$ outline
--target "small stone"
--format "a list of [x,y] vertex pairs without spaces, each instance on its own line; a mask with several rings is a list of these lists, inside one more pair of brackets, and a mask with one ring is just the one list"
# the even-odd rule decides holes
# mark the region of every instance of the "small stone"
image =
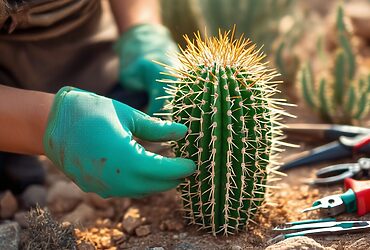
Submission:
[[17,222],[6,222],[2,224],[0,224],[0,249],[13,250],[18,250],[19,248],[20,232],[20,228]]
[[230,250],[241,250],[242,248],[243,247],[236,245],[234,245],[230,247]]
[[22,227],[20,228],[24,228],[28,227],[27,217],[28,213],[29,212],[22,211],[15,213],[14,218],[14,220]]
[[122,223],[122,229],[126,231],[129,234],[133,234],[134,230],[141,225],[146,221],[145,218],[141,218],[139,212],[140,211],[136,208],[130,208],[125,214]]
[[101,209],[96,210],[96,213],[97,217],[104,218],[113,218],[115,214],[115,211],[113,207],[107,207],[109,208]]
[[283,250],[304,249],[312,249],[323,250],[327,250],[328,248],[323,247],[323,246],[314,240],[310,238],[304,236],[300,236],[298,237],[293,237],[279,242],[273,245],[268,246],[265,250],[273,250],[278,249]]
[[150,247],[148,248],[146,249],[148,250],[166,250],[162,247]]
[[151,226],[149,225],[144,225],[137,227],[135,230],[136,235],[139,237],[143,237],[149,235],[151,232]]
[[15,213],[18,209],[18,204],[16,199],[12,193],[12,192],[8,190],[1,194],[0,195],[0,218],[3,219],[7,219],[12,218]]
[[23,209],[27,210],[31,208],[36,207],[37,204],[41,207],[45,207],[46,206],[46,202],[47,192],[45,187],[41,185],[30,185],[20,196],[20,203],[23,208]]
[[111,208],[111,204],[110,199],[104,199],[102,198],[98,195],[94,193],[89,193],[84,196],[84,198],[85,202],[94,207],[98,209],[106,209]]
[[179,234],[179,239],[184,239],[189,235],[185,232]]
[[78,222],[83,224],[92,220],[95,218],[95,210],[87,204],[81,203],[77,208],[76,206],[75,210],[63,217],[63,221],[65,221],[73,223],[78,223]]
[[370,243],[370,239],[365,238],[361,238],[359,239],[350,245],[345,247],[345,249],[352,249],[361,250],[365,250],[369,249]]
[[198,250],[199,248],[194,246],[191,244],[187,242],[182,242],[180,243],[176,245],[175,245],[173,249],[176,250]]
[[53,213],[64,213],[72,211],[80,202],[83,198],[83,192],[79,189],[77,185],[72,182],[59,181],[53,185],[50,189],[47,196],[47,200],[48,206]]
[[79,250],[94,250],[96,249],[92,244],[85,242],[81,243],[80,243],[77,248]]
[[162,221],[159,227],[160,227],[160,230],[165,231],[181,231],[184,227],[184,225],[180,222],[167,219],[169,220],[166,220]]

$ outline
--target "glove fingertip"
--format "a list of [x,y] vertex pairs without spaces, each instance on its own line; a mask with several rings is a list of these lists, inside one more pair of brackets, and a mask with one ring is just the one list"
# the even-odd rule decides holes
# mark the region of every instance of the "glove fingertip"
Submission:
[[177,158],[176,161],[178,162],[178,166],[176,167],[181,167],[181,171],[178,172],[179,176],[179,178],[183,178],[188,176],[194,173],[196,169],[196,165],[193,161],[189,159]]

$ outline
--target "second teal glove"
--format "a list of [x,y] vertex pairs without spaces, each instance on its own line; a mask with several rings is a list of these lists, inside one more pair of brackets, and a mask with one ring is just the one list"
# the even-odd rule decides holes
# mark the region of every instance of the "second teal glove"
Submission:
[[153,193],[168,190],[176,187],[182,179],[195,171],[195,163],[189,159],[175,158],[168,158],[148,152],[134,140],[133,136],[146,140],[157,141],[177,140],[183,137],[188,129],[182,124],[168,122],[153,118],[120,102],[88,92],[69,87],[64,87],[56,95],[44,137],[45,154],[55,165],[69,177],[83,190],[87,192],[94,192],[104,197],[141,197]]
[[143,24],[135,26],[125,32],[115,45],[115,49],[119,56],[120,60],[119,78],[122,85],[130,89],[137,90],[146,90],[149,95],[149,104],[147,113],[151,115],[156,112],[159,112],[163,106],[164,102],[163,100],[156,100],[157,97],[164,96],[165,92],[163,88],[165,84],[156,81],[169,77],[159,73],[166,71],[164,67],[152,61],[153,60],[169,65],[173,64],[167,55],[167,53],[171,53],[177,51],[176,45],[173,41],[169,32],[164,26],[158,25]]

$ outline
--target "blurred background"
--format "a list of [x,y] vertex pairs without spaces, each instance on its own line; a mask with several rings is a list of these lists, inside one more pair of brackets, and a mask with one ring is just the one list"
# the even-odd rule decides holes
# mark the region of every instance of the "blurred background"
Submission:
[[218,35],[219,29],[223,31],[232,29],[235,23],[237,35],[243,34],[251,40],[267,54],[266,60],[281,74],[280,79],[284,82],[281,86],[282,94],[290,101],[310,110],[324,122],[348,124],[363,124],[367,122],[370,106],[370,74],[370,1],[366,0],[338,1],[333,0],[323,1],[318,0],[308,1],[280,0],[191,0],[187,1],[177,0],[162,0],[162,9],[163,21],[170,29],[176,42],[185,47],[183,37],[184,33],[190,36],[198,31],[204,36],[213,36]]

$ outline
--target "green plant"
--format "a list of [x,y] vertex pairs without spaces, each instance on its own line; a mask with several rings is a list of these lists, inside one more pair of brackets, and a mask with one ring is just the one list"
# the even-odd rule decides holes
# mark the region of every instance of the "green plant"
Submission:
[[[350,36],[346,29],[343,10],[340,5],[337,10],[336,28],[337,42],[337,47],[334,53],[334,60],[331,71],[331,75],[325,74],[321,74],[318,81],[315,81],[311,65],[307,63],[301,68],[298,74],[298,79],[303,97],[308,105],[312,107],[319,112],[323,119],[329,122],[349,123],[359,122],[368,115],[370,108],[370,74],[368,71],[366,77],[362,77],[357,74],[356,56],[352,48],[350,41]],[[322,45],[322,41],[320,39],[318,43],[318,48],[320,59],[326,61],[330,56],[326,55]]]
[[174,148],[178,157],[190,158],[197,163],[197,170],[193,175],[185,179],[180,188],[186,218],[192,223],[210,231],[215,235],[221,233],[228,235],[244,229],[253,220],[263,203],[267,187],[269,187],[268,178],[271,174],[276,172],[274,157],[279,150],[278,146],[284,144],[279,140],[281,135],[279,119],[281,115],[289,115],[279,106],[286,104],[285,100],[272,98],[276,91],[277,83],[272,80],[276,75],[275,71],[267,68],[266,64],[260,61],[265,57],[259,50],[255,50],[255,46],[242,37],[234,41],[234,32],[221,34],[217,37],[201,39],[199,32],[194,43],[186,35],[187,48],[177,55],[179,62],[179,67],[167,67],[177,80],[165,82],[170,84],[167,91],[171,102],[164,108],[171,111],[171,115],[174,121],[187,125],[188,133],[186,137],[175,144]]

